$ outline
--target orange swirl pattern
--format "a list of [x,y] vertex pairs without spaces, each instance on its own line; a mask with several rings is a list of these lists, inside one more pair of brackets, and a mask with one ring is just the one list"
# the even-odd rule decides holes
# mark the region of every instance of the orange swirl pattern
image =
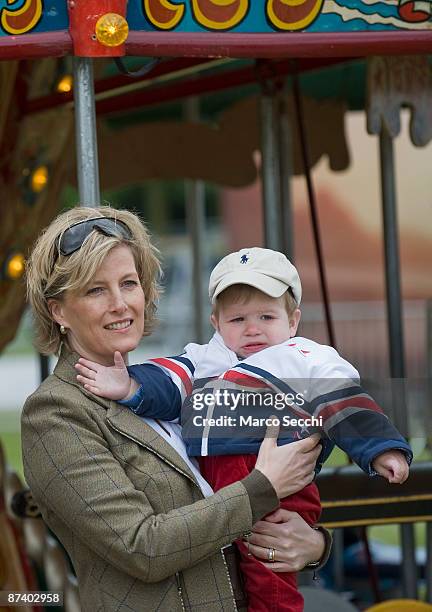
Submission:
[[194,19],[201,25],[207,28],[215,30],[225,30],[233,28],[239,24],[244,18],[247,13],[249,6],[249,0],[192,0],[192,8]]
[[269,22],[277,29],[293,31],[307,28],[315,19],[321,11],[324,0],[268,0],[266,9]]
[[[24,4],[20,9],[6,8],[1,11],[1,23],[3,30],[9,34],[18,35],[31,31],[37,24],[42,16],[43,6],[42,0],[26,0]],[[8,0],[8,4],[13,5],[16,0]]]
[[152,24],[157,28],[163,30],[170,30],[176,27],[178,23],[182,20],[185,10],[184,5],[174,4],[168,0],[144,0],[144,13]]

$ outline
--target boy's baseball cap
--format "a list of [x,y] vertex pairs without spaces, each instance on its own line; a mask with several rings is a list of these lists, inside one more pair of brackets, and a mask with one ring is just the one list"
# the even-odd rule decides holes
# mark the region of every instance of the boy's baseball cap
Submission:
[[301,282],[297,270],[284,254],[273,250],[257,247],[241,249],[226,256],[215,266],[210,276],[209,285],[209,296],[212,303],[214,303],[218,295],[229,286],[236,284],[245,284],[256,288],[271,297],[279,298],[290,288],[298,305],[300,305],[302,294]]

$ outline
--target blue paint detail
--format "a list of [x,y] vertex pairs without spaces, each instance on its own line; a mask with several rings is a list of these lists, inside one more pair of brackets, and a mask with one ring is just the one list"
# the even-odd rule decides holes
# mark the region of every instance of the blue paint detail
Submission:
[[246,264],[248,262],[249,258],[248,259],[247,255],[242,255],[240,261],[241,264]]
[[[69,21],[67,9],[67,4],[65,0],[43,0],[43,11],[42,16],[38,24],[27,34],[67,30],[69,27]],[[13,4],[7,4],[7,0],[0,0],[0,11],[7,7],[9,11],[19,10],[24,6],[25,0],[18,0]],[[11,35],[7,33],[0,28],[0,36],[8,36]]]
[[21,10],[25,2],[25,0],[16,0],[15,4],[13,5],[9,5],[6,0],[0,0],[0,9],[7,8],[17,10]]

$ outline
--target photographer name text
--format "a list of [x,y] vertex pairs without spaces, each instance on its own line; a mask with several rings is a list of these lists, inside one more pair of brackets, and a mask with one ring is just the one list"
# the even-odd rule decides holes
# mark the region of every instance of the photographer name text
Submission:
[[215,418],[207,417],[203,415],[194,415],[193,420],[194,427],[235,427],[240,426],[261,428],[271,426],[277,426],[281,424],[285,427],[295,428],[298,427],[304,428],[315,427],[323,427],[322,417],[295,418],[285,415],[280,419],[276,417],[254,417],[251,415],[240,415],[239,417],[223,415]]

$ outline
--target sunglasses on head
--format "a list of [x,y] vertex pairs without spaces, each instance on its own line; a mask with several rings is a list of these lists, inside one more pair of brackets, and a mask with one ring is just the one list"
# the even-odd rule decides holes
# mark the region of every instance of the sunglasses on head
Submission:
[[116,237],[128,240],[132,240],[132,233],[126,224],[119,220],[113,218],[103,217],[98,217],[81,221],[74,224],[64,231],[58,240],[57,247],[58,253],[64,256],[68,256],[80,249],[92,231],[97,231],[109,237]]

